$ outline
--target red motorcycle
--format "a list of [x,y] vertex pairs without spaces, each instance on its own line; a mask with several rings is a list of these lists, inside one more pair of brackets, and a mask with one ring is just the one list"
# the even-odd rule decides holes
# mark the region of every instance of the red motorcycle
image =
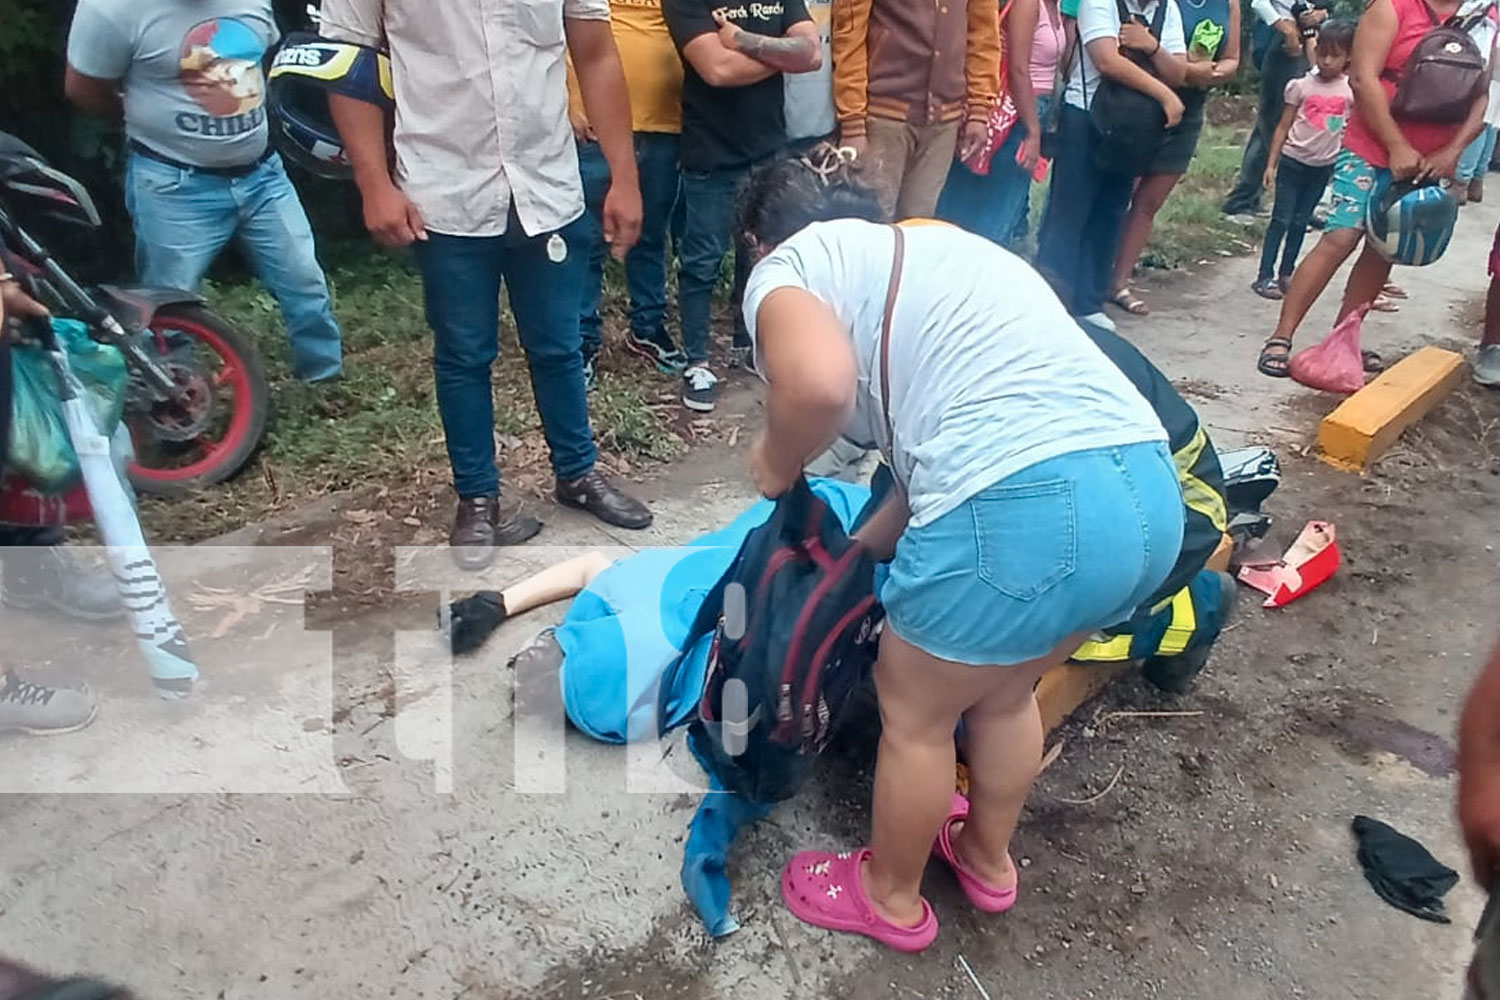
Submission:
[[[48,165],[41,156],[16,137],[0,131],[0,238],[16,263],[12,266],[30,294],[58,315],[76,318],[89,325],[92,338],[122,350],[131,374],[124,416],[136,452],[129,479],[138,492],[179,496],[228,479],[244,468],[262,442],[270,409],[270,391],[254,341],[205,306],[202,296],[178,289],[106,285],[88,289],[79,284],[24,227],[21,220],[49,220],[96,230],[102,222],[92,198],[78,181]],[[48,524],[77,519],[79,497],[44,499],[31,492],[6,491],[0,521]],[[50,510],[31,512],[3,509],[18,504],[50,503]]]

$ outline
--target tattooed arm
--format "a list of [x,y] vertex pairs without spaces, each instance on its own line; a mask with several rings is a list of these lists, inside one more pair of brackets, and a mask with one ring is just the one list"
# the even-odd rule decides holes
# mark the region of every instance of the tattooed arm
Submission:
[[745,31],[725,19],[720,11],[714,11],[714,17],[719,26],[719,36],[725,47],[745,55],[777,71],[791,73],[806,73],[818,70],[822,63],[822,46],[817,27],[810,21],[802,21],[790,27],[785,36],[779,38]]

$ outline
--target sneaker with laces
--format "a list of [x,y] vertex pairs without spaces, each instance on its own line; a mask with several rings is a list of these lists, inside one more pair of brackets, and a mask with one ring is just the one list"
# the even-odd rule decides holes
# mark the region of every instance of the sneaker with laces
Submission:
[[653,362],[663,374],[677,374],[683,371],[687,363],[686,356],[664,329],[648,334],[640,333],[632,329],[627,335],[626,344],[630,350]]
[[1476,383],[1488,387],[1500,387],[1500,344],[1492,344],[1480,348],[1473,366],[1473,378]]
[[716,387],[719,381],[716,375],[706,365],[694,365],[687,368],[683,374],[683,390],[682,399],[684,407],[699,412],[712,412],[716,404]]
[[12,672],[6,672],[0,679],[0,732],[18,732],[34,735],[55,735],[81,730],[92,722],[97,711],[97,702],[87,686],[56,688],[27,681]]
[[0,594],[5,605],[24,610],[49,608],[79,620],[96,621],[117,618],[124,613],[117,583],[108,569],[87,562],[76,553],[61,545],[10,548],[4,551],[4,579]]

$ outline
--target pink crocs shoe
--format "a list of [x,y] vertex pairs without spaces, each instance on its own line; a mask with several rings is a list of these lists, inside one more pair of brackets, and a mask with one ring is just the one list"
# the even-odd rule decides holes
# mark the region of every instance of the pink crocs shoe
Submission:
[[923,899],[923,919],[914,927],[903,927],[890,922],[874,912],[862,884],[861,869],[871,850],[866,848],[853,852],[832,853],[823,851],[801,852],[791,860],[784,871],[782,884],[783,898],[793,914],[806,923],[826,929],[865,935],[897,951],[912,953],[921,951],[932,943],[939,928],[930,906]]
[[1017,899],[1018,884],[1004,889],[998,889],[986,884],[962,865],[954,852],[951,835],[953,825],[966,819],[969,811],[969,801],[961,794],[955,793],[950,815],[940,829],[932,850],[950,866],[966,896],[975,907],[988,913],[1002,913],[1013,907]]

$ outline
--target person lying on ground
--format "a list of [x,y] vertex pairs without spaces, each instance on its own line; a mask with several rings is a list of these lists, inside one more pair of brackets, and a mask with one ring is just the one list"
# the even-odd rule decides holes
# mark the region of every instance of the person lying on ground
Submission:
[[[1287,378],[1294,334],[1339,267],[1364,242],[1363,249],[1348,278],[1337,316],[1338,320],[1375,301],[1390,276],[1391,263],[1364,240],[1366,212],[1371,194],[1386,180],[1425,182],[1453,178],[1462,152],[1481,131],[1488,99],[1486,90],[1479,87],[1463,120],[1455,123],[1397,119],[1391,110],[1398,80],[1419,43],[1438,24],[1459,13],[1461,0],[1373,0],[1360,18],[1353,43],[1351,79],[1355,104],[1333,172],[1333,203],[1323,235],[1311,253],[1298,265],[1283,301],[1277,326],[1261,350],[1257,365],[1262,374]],[[1473,30],[1484,35],[1480,50],[1488,52],[1492,28],[1486,20]],[[1368,367],[1378,368],[1378,359],[1370,357]]]
[[1313,213],[1331,177],[1354,96],[1346,74],[1356,25],[1349,20],[1327,21],[1319,28],[1315,70],[1288,82],[1285,91],[1285,108],[1272,139],[1263,181],[1265,189],[1276,191],[1272,217],[1266,232],[1258,277],[1251,290],[1265,299],[1280,300],[1288,287]]
[[[768,385],[765,431],[751,448],[751,470],[762,494],[776,498],[801,476],[804,464],[840,434],[883,448],[899,487],[855,535],[891,570],[879,597],[888,614],[874,675],[884,725],[876,769],[872,848],[850,853],[805,852],[788,864],[782,890],[795,915],[820,927],[856,931],[903,950],[925,949],[937,934],[937,920],[920,893],[923,868],[936,838],[977,904],[990,911],[1006,910],[1015,900],[1016,872],[1007,848],[1040,761],[1042,728],[1033,690],[1043,671],[1065,660],[1089,633],[1127,619],[1170,573],[1184,535],[1181,495],[1163,427],[1145,400],[1074,323],[1043,279],[1022,261],[985,239],[944,224],[887,226],[879,200],[856,180],[852,165],[830,148],[821,164],[787,159],[758,173],[740,203],[741,232],[757,258],[743,302],[757,364]],[[954,730],[964,720],[974,800],[953,800]]]
[[1497,648],[1469,696],[1460,724],[1459,753],[1459,787],[1458,808],[1460,824],[1469,849],[1475,878],[1489,891],[1500,890],[1500,647]]

